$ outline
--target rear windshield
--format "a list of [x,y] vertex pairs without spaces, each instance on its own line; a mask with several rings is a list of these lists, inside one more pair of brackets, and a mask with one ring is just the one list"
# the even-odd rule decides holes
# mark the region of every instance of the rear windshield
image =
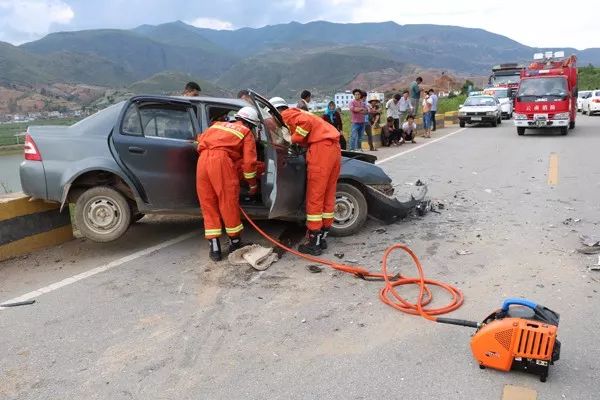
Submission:
[[520,81],[520,76],[518,75],[497,75],[492,78],[492,82],[495,84],[508,84],[519,83]]
[[566,79],[561,77],[553,78],[547,78],[526,79],[521,82],[518,93],[518,96],[549,97],[547,96],[558,97],[562,97],[566,96],[568,92]]
[[484,89],[484,94],[486,94],[494,96],[498,98],[504,98],[508,97],[508,89]]
[[467,98],[464,104],[466,106],[493,106],[495,105],[495,101],[491,98],[487,97],[469,97],[471,98]]

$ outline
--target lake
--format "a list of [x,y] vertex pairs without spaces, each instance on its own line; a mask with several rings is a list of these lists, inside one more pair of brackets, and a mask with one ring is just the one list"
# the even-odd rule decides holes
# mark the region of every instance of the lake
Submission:
[[7,192],[16,192],[21,190],[19,172],[19,166],[23,159],[22,153],[16,154],[4,155],[0,154],[0,194]]

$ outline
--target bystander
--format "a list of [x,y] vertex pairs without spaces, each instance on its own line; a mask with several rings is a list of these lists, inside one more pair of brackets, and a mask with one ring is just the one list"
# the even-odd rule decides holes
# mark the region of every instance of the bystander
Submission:
[[297,108],[307,111],[309,111],[309,105],[312,96],[310,91],[306,90],[303,90],[300,96],[301,97],[297,104]]
[[416,143],[415,139],[417,132],[417,126],[415,122],[414,117],[413,115],[408,115],[407,120],[403,123],[402,128],[402,133],[404,141],[407,142],[409,141],[413,143]]
[[361,151],[362,138],[365,127],[365,116],[369,113],[363,101],[362,91],[359,89],[354,89],[352,92],[354,99],[350,101],[349,108],[351,115],[351,126],[350,143],[349,147],[351,151]]
[[341,115],[337,109],[334,101],[330,101],[327,108],[324,113],[322,118],[328,122],[336,128],[340,133],[340,145],[341,149],[346,150],[347,145],[346,140],[343,134],[343,124]]
[[431,111],[430,109],[431,117],[432,127],[431,131],[436,131],[436,117],[438,101],[438,97],[434,90],[430,88],[429,92],[431,103]]
[[381,136],[382,145],[388,147],[392,145],[392,144],[396,145],[400,145],[405,141],[402,137],[402,129],[396,128],[394,119],[391,116],[387,118],[386,124],[382,127]]
[[400,104],[401,94],[395,94],[392,98],[387,101],[385,105],[387,117],[392,117],[394,123],[395,129],[400,127]]
[[408,115],[414,115],[414,110],[409,98],[409,92],[408,90],[404,90],[402,94],[402,96],[399,101],[400,119],[402,123],[407,119]]
[[417,77],[416,80],[411,83],[410,88],[410,100],[412,107],[413,111],[411,112],[416,116],[419,110],[419,106],[421,94],[421,88],[420,86],[423,81],[422,77]]

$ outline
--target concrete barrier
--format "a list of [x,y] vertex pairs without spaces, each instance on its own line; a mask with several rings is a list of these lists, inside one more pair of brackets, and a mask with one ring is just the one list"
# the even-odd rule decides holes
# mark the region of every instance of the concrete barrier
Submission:
[[458,111],[451,111],[453,112],[448,112],[444,113],[444,121],[446,125],[453,125],[458,124]]
[[59,213],[59,205],[31,199],[22,193],[15,193],[0,196],[0,261],[39,249],[59,244],[71,240],[73,235],[69,212]]

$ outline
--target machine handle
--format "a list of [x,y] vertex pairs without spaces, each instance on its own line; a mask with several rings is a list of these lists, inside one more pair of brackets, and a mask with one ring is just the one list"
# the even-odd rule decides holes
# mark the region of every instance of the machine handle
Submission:
[[513,305],[519,305],[527,307],[533,309],[531,310],[535,310],[538,305],[538,304],[533,301],[527,299],[521,298],[508,298],[503,302],[502,306],[502,310],[503,312],[507,312],[510,306]]

